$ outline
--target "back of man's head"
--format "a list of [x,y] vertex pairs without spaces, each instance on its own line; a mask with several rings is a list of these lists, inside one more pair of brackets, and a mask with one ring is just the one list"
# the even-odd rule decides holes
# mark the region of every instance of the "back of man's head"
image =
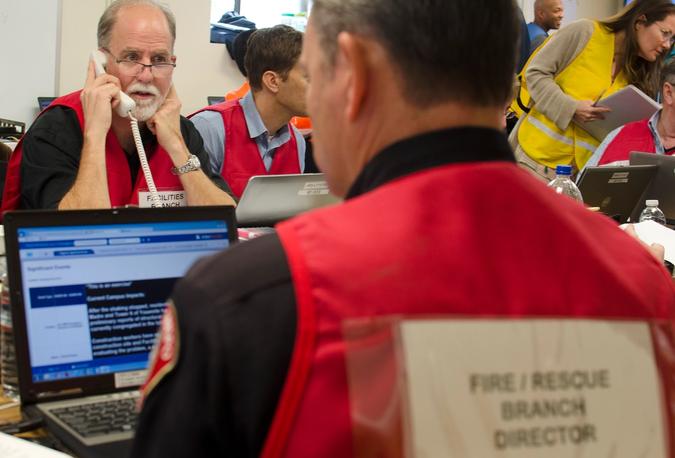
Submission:
[[479,106],[503,106],[511,91],[520,29],[516,3],[512,0],[426,0],[422,4],[408,0],[315,0],[311,16],[329,66],[334,64],[337,37],[340,32],[345,31],[374,38],[384,47],[398,72],[404,85],[403,92],[408,102],[421,108],[453,101]]
[[258,91],[262,89],[263,81],[263,75],[268,71],[272,71],[278,74],[285,80],[288,74],[298,61],[302,48],[303,34],[289,26],[283,25],[278,25],[273,27],[256,30],[248,39],[245,60],[245,67],[252,91]]

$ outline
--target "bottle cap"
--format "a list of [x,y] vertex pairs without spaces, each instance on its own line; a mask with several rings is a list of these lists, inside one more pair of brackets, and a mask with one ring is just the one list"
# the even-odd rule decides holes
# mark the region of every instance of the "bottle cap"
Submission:
[[646,206],[651,207],[658,207],[659,203],[659,201],[655,199],[649,199],[651,200],[646,200]]
[[556,174],[559,175],[566,175],[571,176],[572,169],[571,165],[557,165],[556,168]]

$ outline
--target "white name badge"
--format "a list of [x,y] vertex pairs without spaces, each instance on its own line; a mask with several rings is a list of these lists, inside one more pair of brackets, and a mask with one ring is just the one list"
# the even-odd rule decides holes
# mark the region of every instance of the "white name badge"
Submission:
[[407,427],[404,432],[407,451],[406,456],[423,457],[631,457],[666,457],[664,402],[648,324],[632,322],[607,322],[583,320],[514,320],[502,321],[480,320],[413,320],[402,322],[399,328],[402,360],[407,382]]
[[[187,206],[187,200],[185,190],[157,190],[162,207],[182,207]],[[150,191],[139,191],[139,207],[144,208],[148,208],[152,206],[152,201]]]

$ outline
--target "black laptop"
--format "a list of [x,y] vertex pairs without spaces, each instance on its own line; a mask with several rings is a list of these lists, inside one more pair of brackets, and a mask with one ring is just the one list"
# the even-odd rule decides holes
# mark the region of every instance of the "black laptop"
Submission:
[[50,431],[79,457],[122,457],[128,455],[136,421],[135,403],[138,398],[137,388],[144,382],[149,355],[166,302],[174,284],[197,259],[226,248],[237,239],[233,207],[186,207],[182,208],[137,208],[82,211],[39,211],[11,212],[4,215],[6,249],[21,401],[28,414],[43,416]]
[[600,211],[621,223],[627,222],[648,187],[656,175],[657,169],[656,165],[637,165],[633,166],[612,166],[586,167],[578,180],[578,186],[581,192],[585,204],[592,207],[599,207]]
[[646,199],[657,199],[659,202],[659,207],[664,213],[669,226],[675,226],[675,156],[662,155],[653,153],[635,152],[630,152],[630,165],[654,165],[659,168],[651,184],[643,195],[635,208],[631,219],[637,221],[641,212],[644,208]]

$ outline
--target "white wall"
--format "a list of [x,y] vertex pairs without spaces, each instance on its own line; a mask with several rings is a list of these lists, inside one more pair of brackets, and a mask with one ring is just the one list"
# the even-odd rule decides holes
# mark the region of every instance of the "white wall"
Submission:
[[[164,0],[174,13],[177,19],[177,36],[175,50],[177,58],[177,67],[174,76],[174,83],[178,94],[183,104],[182,113],[188,114],[206,105],[206,97],[212,95],[223,95],[228,91],[238,88],[243,83],[243,78],[222,44],[210,44],[209,39],[209,30],[210,0]],[[63,0],[62,16],[61,63],[58,81],[58,90],[60,95],[82,88],[86,75],[87,61],[90,51],[96,48],[96,27],[99,17],[110,0]]]
[[[565,7],[565,17],[563,25],[576,19],[585,18],[601,19],[615,14],[623,4],[623,0],[562,0]],[[526,20],[530,23],[533,19],[533,10],[534,0],[517,0],[523,10]]]
[[0,62],[2,66],[0,73],[0,118],[24,122],[29,125],[37,114],[37,96],[52,96],[56,89],[55,79],[58,51],[59,0],[0,0]]

